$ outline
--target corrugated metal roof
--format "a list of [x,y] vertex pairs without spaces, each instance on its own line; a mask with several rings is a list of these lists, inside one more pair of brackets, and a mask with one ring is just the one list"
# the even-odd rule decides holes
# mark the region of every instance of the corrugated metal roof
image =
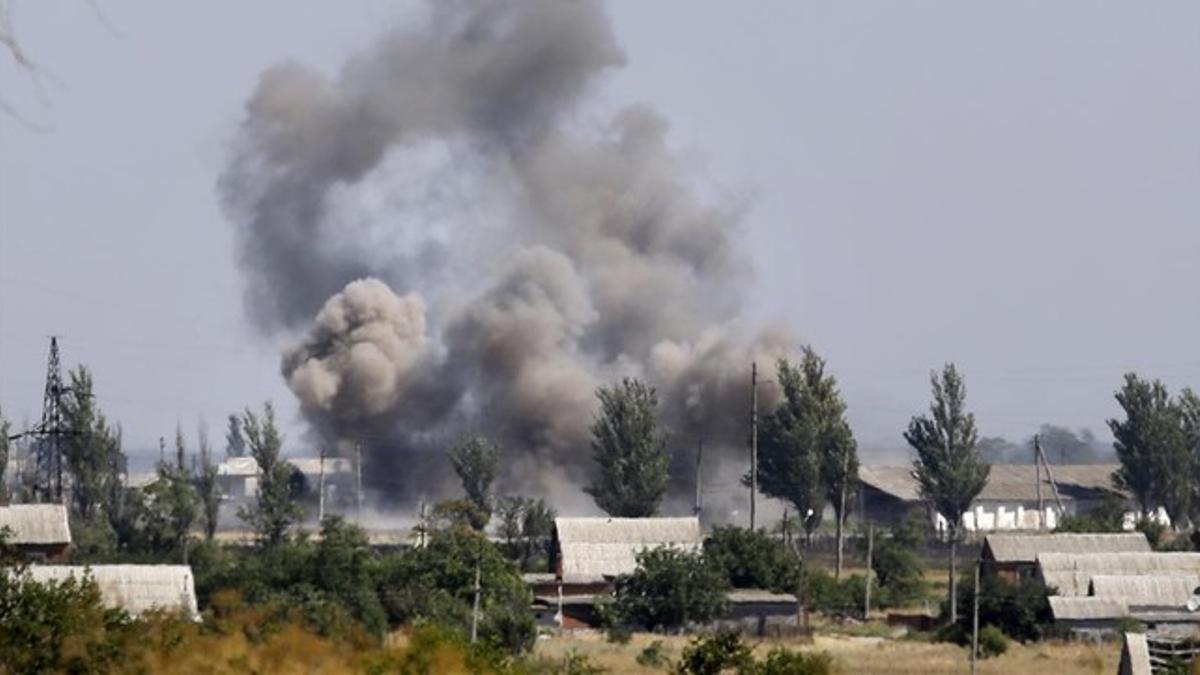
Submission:
[[703,541],[698,517],[670,518],[559,518],[555,520],[557,540],[559,544],[563,576],[577,579],[592,579],[631,573],[636,570],[636,555],[643,550],[665,545],[692,551],[698,551]]
[[1144,575],[1173,576],[1200,575],[1200,553],[1184,552],[1159,552],[1155,553],[1100,553],[1085,555],[1065,553],[1046,553],[1037,555],[1038,570],[1046,585],[1057,589],[1057,595],[1078,597],[1088,595],[1092,577],[1101,575],[1114,576]]
[[737,604],[744,603],[764,603],[793,604],[798,602],[796,595],[785,593],[775,593],[770,591],[757,589],[736,589],[727,593],[726,596],[729,602]]
[[[1112,474],[1119,466],[1115,464],[1093,464],[1089,465],[1060,465],[1051,467],[1062,500],[1101,499],[1106,493],[1123,494],[1112,486]],[[976,501],[1004,501],[1037,502],[1037,480],[1035,464],[992,464],[988,480]],[[920,497],[912,466],[864,466],[859,469],[859,481],[904,501],[919,501]],[[1043,471],[1042,478],[1042,497],[1046,504],[1053,504],[1053,487]]]
[[[253,457],[246,456],[226,459],[218,464],[218,475],[231,476],[256,476],[259,472],[259,468]],[[306,475],[311,475],[315,476],[319,474],[322,460],[318,457],[282,457],[285,461]],[[328,457],[324,459],[325,475],[345,474],[354,473],[353,462],[348,458],[342,457]]]
[[218,475],[225,476],[256,476],[259,472],[259,468],[256,461],[253,457],[244,456],[242,457],[235,457],[226,459],[218,464]]
[[8,543],[22,545],[58,545],[71,543],[71,539],[66,506],[59,504],[19,504],[0,507],[0,529],[7,528],[13,532]]
[[1136,552],[1150,553],[1151,548],[1147,539],[1141,532],[1129,533],[1061,533],[1039,534],[990,534],[985,539],[985,545],[997,562],[1034,562],[1040,553],[1070,553],[1080,555],[1097,553]]
[[1129,610],[1126,604],[1120,601],[1107,598],[1050,596],[1049,601],[1052,615],[1055,621],[1070,620],[1108,620],[1121,618],[1129,615]]
[[90,573],[99,587],[103,602],[108,606],[122,609],[136,616],[152,609],[180,612],[191,619],[199,619],[191,567],[183,565],[106,565],[84,566],[35,565],[27,568],[33,579],[40,582],[57,581]]
[[1200,575],[1095,575],[1091,577],[1089,588],[1089,596],[1119,600],[1132,607],[1181,608],[1185,606],[1195,590],[1200,586]]

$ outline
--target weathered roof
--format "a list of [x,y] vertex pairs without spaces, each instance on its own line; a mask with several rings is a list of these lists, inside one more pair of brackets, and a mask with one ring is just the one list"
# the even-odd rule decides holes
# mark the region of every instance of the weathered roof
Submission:
[[[218,475],[233,476],[256,476],[259,472],[259,467],[253,457],[245,456],[226,459],[218,464]],[[285,461],[306,475],[318,475],[321,471],[322,458],[317,457],[282,457]],[[354,469],[352,461],[348,458],[342,457],[328,457],[324,459],[325,475],[346,474],[352,473]]]
[[33,579],[40,582],[57,581],[90,573],[99,587],[103,602],[108,606],[122,609],[136,616],[152,609],[180,612],[192,619],[199,618],[191,567],[184,565],[98,565],[92,566],[37,565],[27,568]]
[[1200,575],[1095,575],[1091,577],[1089,592],[1090,596],[1123,601],[1129,607],[1183,608],[1200,584]]
[[1113,576],[1146,575],[1171,576],[1200,575],[1200,553],[1184,552],[1170,552],[1140,553],[1129,552],[1125,553],[1100,553],[1084,555],[1065,553],[1046,553],[1036,556],[1039,573],[1046,585],[1057,589],[1057,594],[1063,596],[1084,596],[1088,594],[1092,577],[1103,575]]
[[798,600],[794,594],[782,593],[775,593],[770,591],[757,589],[735,589],[726,594],[728,601],[735,604],[750,603],[797,604]]
[[663,546],[675,547],[691,551],[698,550],[703,540],[698,517],[668,518],[556,518],[555,524],[561,559],[561,572],[564,577],[586,579],[632,573],[636,568],[636,555],[643,550]]
[[[341,457],[325,457],[324,462],[324,472],[327,476],[337,474],[351,474],[354,470],[353,462],[349,458]],[[285,459],[304,474],[316,476],[321,472],[321,457],[289,457]]]
[[1070,553],[1078,555],[1087,555],[1095,553],[1138,552],[1150,553],[1152,549],[1143,533],[1061,533],[1039,534],[990,534],[985,539],[985,551],[990,551],[993,560],[997,562],[1034,562],[1040,553]]
[[1124,602],[1109,598],[1048,596],[1052,615],[1055,621],[1107,620],[1129,616],[1129,608]]
[[1123,675],[1152,675],[1147,637],[1145,633],[1138,633],[1124,632],[1123,637],[1123,645],[1118,674]]
[[66,506],[59,504],[18,504],[0,507],[0,529],[8,528],[12,533],[8,543],[20,545],[50,545],[71,544],[71,539]]
[[[1101,499],[1107,494],[1123,494],[1112,485],[1111,477],[1118,464],[1091,464],[1087,465],[1064,465],[1050,466],[1062,501]],[[976,501],[1006,501],[1037,502],[1037,468],[1031,464],[992,464],[988,480]],[[912,466],[861,466],[858,472],[862,483],[905,501],[918,501],[920,497]],[[1046,504],[1054,504],[1053,489],[1044,471],[1042,477],[1042,498]]]
[[256,461],[253,457],[246,456],[229,458],[223,461],[218,464],[218,475],[225,476],[256,476],[259,472],[259,468]]

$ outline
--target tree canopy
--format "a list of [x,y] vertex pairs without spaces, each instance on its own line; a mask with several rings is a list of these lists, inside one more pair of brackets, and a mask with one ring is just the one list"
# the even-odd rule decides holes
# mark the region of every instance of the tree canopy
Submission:
[[658,395],[655,389],[634,378],[625,378],[619,385],[611,388],[601,387],[596,392],[602,408],[591,426],[593,456],[599,468],[599,476],[586,490],[603,510],[615,517],[649,517],[656,513],[667,488],[668,472],[667,434],[659,430],[657,424]]
[[287,538],[289,530],[301,517],[302,509],[292,476],[291,466],[281,455],[282,440],[275,423],[273,406],[266,402],[261,418],[248,408],[242,416],[242,425],[250,454],[255,460],[259,468],[257,494],[253,503],[239,510],[239,517],[253,528],[262,542],[269,545],[279,544]]
[[449,450],[448,455],[455,472],[459,477],[468,500],[474,505],[476,515],[470,520],[474,529],[481,530],[485,527],[490,519],[494,504],[491,491],[491,487],[497,476],[501,451],[498,445],[478,435],[474,435],[465,439]]

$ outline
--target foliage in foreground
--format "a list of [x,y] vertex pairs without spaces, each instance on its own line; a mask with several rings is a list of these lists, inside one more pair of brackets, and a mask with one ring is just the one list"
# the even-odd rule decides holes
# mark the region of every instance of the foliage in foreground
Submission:
[[705,556],[669,548],[644,550],[637,555],[638,568],[633,574],[619,577],[616,582],[615,600],[605,611],[611,624],[657,631],[680,629],[692,622],[706,623],[722,616],[728,604],[725,595],[729,585],[723,572]]
[[720,632],[712,636],[696,638],[685,648],[675,669],[676,675],[717,675],[734,671],[738,675],[830,675],[833,671],[833,658],[824,652],[810,653],[797,652],[778,647],[770,651],[764,659],[756,660],[751,651],[734,632]]
[[724,575],[733,587],[766,589],[778,592],[795,592],[800,585],[801,565],[799,557],[778,540],[761,531],[754,531],[734,526],[717,526],[704,544],[704,554]]

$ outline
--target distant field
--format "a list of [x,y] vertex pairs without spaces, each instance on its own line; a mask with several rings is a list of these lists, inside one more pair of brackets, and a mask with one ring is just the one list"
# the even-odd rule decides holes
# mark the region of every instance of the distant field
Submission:
[[[963,673],[968,671],[967,650],[953,645],[871,637],[819,635],[811,645],[772,640],[756,642],[756,653],[764,653],[776,644],[803,650],[822,650],[832,654],[839,673],[907,673],[920,674],[943,673]],[[1004,656],[980,661],[979,673],[1052,673],[1056,675],[1096,675],[1116,672],[1121,649],[1117,643],[1090,644],[1047,642],[1025,646],[1014,643]],[[664,669],[645,668],[636,663],[636,656],[654,640],[662,640],[671,659],[677,659],[688,638],[636,634],[628,645],[609,644],[601,633],[586,632],[540,640],[535,649],[537,654],[558,659],[573,651],[587,656],[613,673],[663,673]]]

